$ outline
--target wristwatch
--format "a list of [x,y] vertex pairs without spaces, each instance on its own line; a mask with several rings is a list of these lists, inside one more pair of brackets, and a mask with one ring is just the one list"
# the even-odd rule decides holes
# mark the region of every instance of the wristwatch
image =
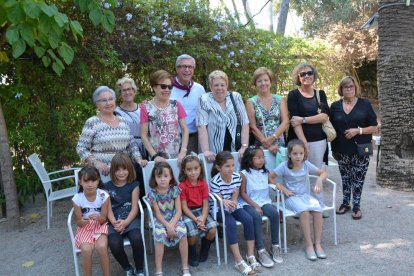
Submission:
[[305,124],[306,122],[306,117],[302,117],[302,124]]

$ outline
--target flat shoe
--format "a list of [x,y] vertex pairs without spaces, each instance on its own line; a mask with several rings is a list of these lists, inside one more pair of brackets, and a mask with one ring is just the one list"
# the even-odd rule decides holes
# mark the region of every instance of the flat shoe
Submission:
[[344,214],[352,209],[351,208],[349,205],[347,205],[341,204],[341,205],[337,211],[336,210],[336,214],[340,215]]
[[358,208],[354,208],[352,211],[352,217],[354,220],[358,220],[362,218],[362,211]]
[[317,260],[317,256],[315,252],[316,251],[310,252],[309,252],[305,250],[305,254],[307,259],[312,261],[316,261]]
[[320,251],[317,250],[315,251],[317,258],[322,259],[326,259],[327,257],[326,253],[322,250]]

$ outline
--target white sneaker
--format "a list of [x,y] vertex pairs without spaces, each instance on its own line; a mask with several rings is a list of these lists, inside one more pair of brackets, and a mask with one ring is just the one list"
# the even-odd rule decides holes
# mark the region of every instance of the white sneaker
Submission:
[[262,265],[263,266],[269,268],[274,266],[274,264],[268,252],[264,248],[258,251],[258,260]]
[[282,263],[283,261],[282,255],[281,252],[281,247],[278,245],[272,245],[272,251],[273,261],[277,263]]

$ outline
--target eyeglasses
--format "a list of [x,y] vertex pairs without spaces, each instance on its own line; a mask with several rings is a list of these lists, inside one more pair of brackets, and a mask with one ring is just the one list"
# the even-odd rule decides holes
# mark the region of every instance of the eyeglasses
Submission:
[[194,69],[194,66],[190,65],[178,65],[177,68],[184,69],[190,69],[188,70]]
[[346,89],[352,89],[356,86],[352,85],[347,85],[349,86],[344,86],[341,88]]
[[112,96],[111,98],[104,99],[100,99],[95,102],[101,103],[105,103],[112,102],[115,100]]
[[120,93],[125,93],[130,92],[135,90],[131,87],[128,88],[119,90],[122,92]]
[[253,159],[256,160],[263,160],[266,158],[263,156],[254,156]]
[[155,84],[158,85],[162,88],[160,89],[166,89],[169,88],[167,89],[172,90],[173,86],[172,85],[162,84]]
[[308,71],[306,72],[302,72],[298,74],[299,76],[303,78],[304,77],[307,75],[309,76],[313,76],[314,74],[314,72],[312,71]]

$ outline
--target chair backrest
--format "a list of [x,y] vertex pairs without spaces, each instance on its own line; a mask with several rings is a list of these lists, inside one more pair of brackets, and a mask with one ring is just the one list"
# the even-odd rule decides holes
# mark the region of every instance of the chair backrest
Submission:
[[75,241],[73,228],[72,224],[72,220],[74,215],[74,208],[71,208],[71,212],[70,210],[67,221],[67,225],[70,237],[72,249],[74,252],[78,252],[77,248],[75,246]]
[[[205,173],[205,181],[210,184],[211,178],[212,180],[211,173],[213,166],[213,162],[208,162],[205,157],[203,153],[201,153],[200,155],[199,153],[199,158],[201,161],[202,162]],[[234,159],[234,172],[237,172],[237,174],[240,170],[240,163],[239,156],[238,152],[232,152],[232,155]]]
[[[149,184],[150,182],[151,174],[153,170],[155,163],[154,161],[150,161],[143,169],[142,167],[143,173],[143,177],[145,193],[146,195],[150,190]],[[174,177],[178,185],[179,170],[181,169],[178,167],[178,163],[177,159],[167,159],[167,161],[171,167],[173,171]]]
[[39,158],[38,154],[34,153],[28,157],[29,161],[37,174],[40,180],[41,181],[47,195],[48,195],[48,192],[51,188],[50,180],[50,178],[41,161]]

